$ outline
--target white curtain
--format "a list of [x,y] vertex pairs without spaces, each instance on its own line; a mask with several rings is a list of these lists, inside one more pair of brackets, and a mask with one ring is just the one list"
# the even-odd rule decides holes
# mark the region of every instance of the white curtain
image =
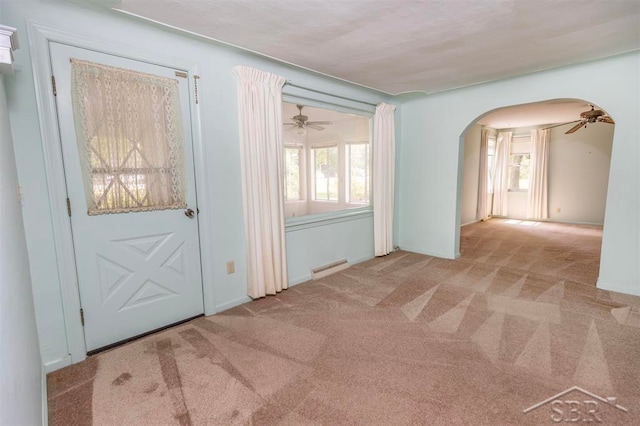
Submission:
[[284,222],[284,191],[283,187],[284,167],[284,152],[282,138],[282,88],[285,78],[245,66],[236,66],[233,70],[237,77],[239,132],[241,152],[242,184],[247,255],[248,295],[253,298],[257,298],[275,294],[287,288],[287,273]]
[[499,132],[497,137],[496,152],[496,157],[494,185],[494,190],[492,214],[495,216],[507,216],[508,207],[508,189],[509,167],[510,149],[513,132]]
[[376,107],[374,123],[373,142],[373,177],[374,243],[376,256],[383,256],[389,254],[393,249],[393,224],[394,202],[395,154],[395,126],[394,113],[396,106],[382,103]]
[[186,207],[186,194],[183,127],[177,80],[90,62],[71,59],[72,104],[83,178],[89,215],[168,209],[182,209]]
[[480,150],[479,174],[478,187],[478,195],[476,219],[481,220],[487,219],[490,213],[488,209],[488,138],[490,130],[488,129],[481,129]]
[[528,200],[527,217],[535,219],[548,219],[548,169],[550,142],[550,129],[538,129],[531,131],[531,141],[532,145],[530,162],[531,166],[530,184],[528,196]]

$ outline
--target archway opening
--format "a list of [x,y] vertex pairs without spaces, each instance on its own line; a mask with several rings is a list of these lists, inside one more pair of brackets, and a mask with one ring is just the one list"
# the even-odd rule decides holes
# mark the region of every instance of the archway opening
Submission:
[[[549,239],[564,232],[588,235],[587,242],[592,245],[578,261],[586,263],[587,257],[598,256],[588,267],[590,274],[582,278],[595,284],[598,273],[614,132],[614,120],[601,108],[584,100],[570,99],[556,99],[542,102],[505,107],[486,112],[469,125],[461,136],[460,184],[458,194],[459,246],[462,257],[491,258],[493,249],[503,248],[493,254],[493,262],[509,265],[510,260],[498,256],[513,256],[513,266],[534,266],[536,259],[519,251],[524,244],[518,238],[526,239],[537,233],[548,232]],[[500,219],[492,223],[493,232],[499,229],[501,241],[492,241],[489,247],[471,246],[477,240],[471,235],[489,227],[473,225],[481,221],[488,222],[492,219]],[[546,140],[543,151],[540,140]],[[499,221],[503,226],[495,228]],[[560,252],[560,248],[548,248]],[[527,245],[529,251],[536,249]]]

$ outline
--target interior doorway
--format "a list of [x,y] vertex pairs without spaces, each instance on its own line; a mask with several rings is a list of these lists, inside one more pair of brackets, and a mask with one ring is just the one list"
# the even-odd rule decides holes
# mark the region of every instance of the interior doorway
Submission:
[[[545,222],[589,226],[602,229],[604,223],[615,121],[603,109],[584,100],[570,99],[557,99],[548,101],[501,108],[486,112],[469,125],[461,137],[462,158],[460,164],[461,183],[459,193],[459,209],[461,227],[494,217],[526,223]],[[530,214],[532,176],[534,165],[532,161],[532,140],[541,129],[548,129],[547,162],[545,172],[545,194],[544,215],[536,218]],[[499,140],[507,140],[506,133],[509,139],[499,159]],[[502,167],[502,176],[498,168],[498,162]],[[460,229],[461,241],[465,233]],[[487,205],[482,206],[483,196]],[[495,208],[498,201],[501,208]]]

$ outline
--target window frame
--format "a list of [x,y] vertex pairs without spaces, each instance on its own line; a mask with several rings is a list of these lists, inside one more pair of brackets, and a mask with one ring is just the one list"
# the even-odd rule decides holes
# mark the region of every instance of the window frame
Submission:
[[[309,202],[336,204],[340,204],[340,183],[342,179],[340,167],[342,157],[340,154],[339,143],[337,140],[324,143],[317,143],[309,146],[309,153],[310,167],[309,171],[310,185],[310,193]],[[329,188],[327,188],[327,199],[317,199],[316,196],[317,192],[316,189],[316,174],[317,170],[316,167],[314,150],[327,149],[336,147],[336,159],[337,165],[336,170],[337,188],[335,200],[329,199]],[[327,187],[329,185],[329,178],[327,178]]]
[[[531,171],[530,169],[531,165],[530,163],[531,157],[531,138],[530,134],[519,134],[512,137],[509,153],[509,163],[508,174],[509,178],[507,184],[507,191],[515,193],[527,193],[529,190],[529,186],[530,182],[528,182],[527,188],[511,188],[511,179],[512,167],[516,166],[512,161],[512,156],[517,155],[528,156],[529,160],[529,176]],[[522,169],[519,163],[519,176]],[[526,149],[522,148],[526,146]],[[520,176],[519,181],[520,183]]]
[[[306,185],[306,170],[307,158],[305,146],[290,143],[284,145],[285,160],[283,174],[285,182],[284,183],[284,200],[285,204],[290,204],[303,203],[307,202]],[[295,200],[287,200],[287,194],[286,189],[287,185],[286,160],[286,150],[290,150],[294,149],[298,149],[299,185],[299,199]]]

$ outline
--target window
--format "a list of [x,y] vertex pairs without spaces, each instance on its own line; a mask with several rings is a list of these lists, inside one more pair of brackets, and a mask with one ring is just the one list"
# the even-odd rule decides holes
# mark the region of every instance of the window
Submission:
[[512,139],[510,149],[508,190],[518,192],[518,191],[525,192],[529,190],[530,164],[531,141],[530,134],[515,134]]
[[285,149],[285,201],[298,201],[302,200],[301,183],[302,174],[301,173],[301,151],[302,151],[301,147],[291,146],[287,146]]
[[369,143],[348,143],[346,147],[347,158],[346,162],[347,166],[347,173],[348,183],[346,187],[347,191],[347,202],[353,204],[369,204],[370,178]]
[[337,146],[322,147],[312,148],[314,191],[313,201],[338,201],[338,150]]
[[[285,198],[285,217],[289,218],[343,211],[349,209],[365,209],[370,206],[371,190],[371,147],[370,142],[371,120],[361,112],[353,113],[283,102],[283,120],[284,170],[283,182]],[[348,108],[338,107],[350,111]]]
[[510,155],[509,174],[509,191],[527,191],[529,187],[530,165],[530,154],[519,153]]
[[[75,121],[78,125],[77,133],[87,205],[87,211],[89,215],[171,209],[181,209],[186,207],[185,165],[183,156],[184,146],[177,81],[173,79],[72,59],[72,98]],[[126,118],[121,112],[127,111]]]

